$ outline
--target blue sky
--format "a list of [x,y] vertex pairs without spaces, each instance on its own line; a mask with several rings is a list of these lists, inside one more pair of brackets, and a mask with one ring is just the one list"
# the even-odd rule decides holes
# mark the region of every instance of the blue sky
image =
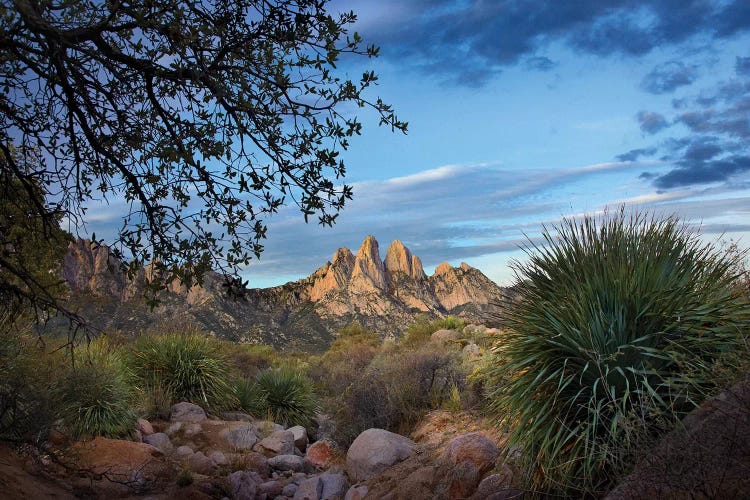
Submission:
[[332,230],[304,224],[292,208],[271,219],[265,254],[250,267],[247,276],[255,287],[278,284],[310,274],[343,245],[355,250],[368,233],[378,237],[382,254],[393,239],[400,239],[423,259],[428,274],[440,261],[471,263],[502,284],[512,279],[508,261],[524,257],[518,248],[527,237],[535,238],[543,224],[553,224],[562,217],[603,211],[623,203],[664,214],[674,213],[700,228],[708,240],[736,238],[747,247],[750,237],[750,3],[745,1],[490,1],[366,0],[336,3],[359,13],[358,32],[381,47],[381,57],[369,64],[381,77],[376,93],[395,106],[401,118],[410,121],[406,137],[370,125],[345,155],[355,195]]
[[[508,261],[524,257],[517,247],[538,234],[542,224],[553,224],[562,217],[598,212],[624,204],[665,214],[676,214],[700,228],[708,240],[733,238],[750,247],[750,3],[746,0],[514,0],[335,0],[331,9],[353,9],[360,17],[354,29],[381,48],[381,57],[365,64],[381,77],[372,94],[394,105],[400,117],[410,123],[407,136],[376,127],[374,116],[364,113],[365,130],[344,155],[354,196],[333,228],[305,225],[296,207],[285,208],[270,220],[265,253],[246,270],[251,286],[271,286],[309,275],[343,245],[356,250],[368,233],[377,236],[383,253],[393,239],[400,239],[421,258],[429,275],[440,261],[469,262],[503,285],[512,280]],[[355,79],[362,70],[361,61],[340,67]],[[108,211],[100,211],[104,223]]]

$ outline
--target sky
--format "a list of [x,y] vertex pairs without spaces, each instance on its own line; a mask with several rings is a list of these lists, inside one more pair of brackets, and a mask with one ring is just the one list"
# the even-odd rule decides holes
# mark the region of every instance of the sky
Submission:
[[[251,287],[265,287],[308,276],[344,245],[355,251],[369,233],[380,241],[382,256],[392,240],[399,239],[421,258],[429,275],[441,261],[470,263],[503,286],[514,278],[509,263],[525,257],[520,247],[563,217],[597,214],[620,207],[678,216],[701,231],[707,241],[738,240],[741,246],[750,247],[750,3],[746,0],[349,0],[334,0],[330,9],[352,9],[359,15],[354,30],[382,48],[380,58],[365,63],[380,76],[373,93],[394,106],[400,118],[410,123],[406,136],[377,126],[374,115],[363,112],[364,131],[343,155],[354,194],[332,229],[305,223],[296,207],[285,208],[269,220],[264,254],[245,271]],[[356,79],[361,69],[359,63],[339,69]]]

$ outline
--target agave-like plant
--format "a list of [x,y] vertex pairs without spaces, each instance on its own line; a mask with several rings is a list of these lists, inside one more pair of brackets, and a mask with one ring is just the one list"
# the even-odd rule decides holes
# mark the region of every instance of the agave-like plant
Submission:
[[236,408],[238,403],[234,390],[229,381],[230,374],[229,363],[220,345],[216,340],[198,332],[191,332],[184,334],[171,333],[140,338],[134,346],[130,361],[135,373],[141,378],[145,387],[157,383],[165,384],[164,391],[171,394],[177,400],[185,400],[217,410]]
[[711,375],[712,366],[725,354],[735,349],[748,325],[749,305],[736,286],[735,262],[698,238],[674,217],[661,218],[641,213],[628,215],[622,209],[617,214],[564,220],[552,230],[543,227],[544,245],[527,245],[527,263],[515,263],[517,298],[506,304],[502,318],[509,330],[494,351],[494,361],[485,369],[491,410],[510,430],[511,445],[521,445],[532,485],[537,492],[570,495],[599,495],[610,487],[615,475],[615,467],[644,435],[654,436],[699,404],[715,388]]

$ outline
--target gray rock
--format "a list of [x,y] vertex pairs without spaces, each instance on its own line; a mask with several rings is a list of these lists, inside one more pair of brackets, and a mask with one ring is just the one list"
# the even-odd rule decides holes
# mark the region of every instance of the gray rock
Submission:
[[199,474],[208,475],[216,468],[215,462],[204,454],[205,453],[199,451],[189,456],[186,461],[188,467],[191,471]]
[[258,489],[258,493],[268,495],[268,497],[273,498],[283,494],[283,489],[285,485],[283,481],[277,480],[270,480],[272,481],[267,481],[259,485]]
[[175,422],[199,422],[207,419],[206,413],[200,406],[187,402],[181,402],[172,406],[170,410],[170,421]]
[[178,461],[181,461],[186,459],[194,453],[194,451],[191,447],[187,446],[180,446],[174,451],[173,458]]
[[292,432],[281,430],[273,433],[259,442],[254,449],[262,453],[271,453],[277,455],[293,454],[295,448],[294,441],[294,436]]
[[287,484],[281,491],[281,495],[288,497],[293,497],[298,489],[298,485],[292,482],[292,483]]
[[361,433],[354,441],[347,452],[346,461],[347,472],[353,481],[357,482],[365,480],[393,465],[407,458],[411,453],[415,445],[413,441],[403,436],[381,429],[371,428]]
[[323,492],[323,483],[319,475],[306,480],[301,483],[295,492],[293,500],[320,500]]
[[173,422],[165,431],[166,434],[171,437],[181,430],[182,430],[183,424],[182,422]]
[[258,438],[252,425],[248,424],[240,427],[229,429],[223,433],[228,444],[237,450],[250,450],[258,442]]
[[368,494],[369,488],[365,485],[357,485],[350,487],[345,496],[343,500],[362,500]]
[[252,416],[246,413],[240,412],[223,412],[220,417],[225,421],[238,421],[251,422],[255,420]]
[[323,484],[320,500],[343,500],[347,492],[348,486],[349,486],[348,481],[345,475],[341,473],[325,473],[320,476],[320,479]]
[[164,433],[154,433],[143,438],[143,442],[151,445],[163,452],[164,454],[168,454],[172,452],[174,448],[168,435]]
[[288,429],[288,431],[292,432],[294,436],[294,444],[300,451],[304,452],[307,446],[308,442],[308,437],[307,430],[302,426],[294,426]]
[[228,475],[228,480],[231,491],[231,498],[234,500],[255,500],[259,485],[263,483],[262,479],[257,473],[250,471],[237,471]]
[[147,420],[142,418],[137,418],[137,430],[144,436],[150,435],[154,433],[153,425]]
[[289,471],[300,472],[304,470],[306,465],[305,459],[296,455],[288,454],[283,454],[268,459],[268,463],[272,468],[283,471]]
[[465,346],[462,351],[464,355],[470,358],[475,358],[480,356],[481,351],[478,345],[474,343],[470,343]]
[[218,451],[214,451],[208,454],[208,458],[212,460],[216,465],[221,466],[228,465],[229,461],[226,456],[222,452]]

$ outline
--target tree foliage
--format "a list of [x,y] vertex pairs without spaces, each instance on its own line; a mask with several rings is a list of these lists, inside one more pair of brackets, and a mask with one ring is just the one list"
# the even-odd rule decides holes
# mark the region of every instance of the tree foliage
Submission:
[[378,49],[347,30],[357,17],[351,12],[334,15],[327,11],[327,0],[109,0],[16,0],[0,3],[0,155],[4,183],[18,184],[28,191],[42,185],[51,204],[35,204],[35,216],[48,220],[51,213],[63,213],[76,228],[86,220],[86,207],[95,201],[124,203],[125,207],[114,250],[132,259],[131,272],[148,261],[155,261],[162,281],[198,282],[209,266],[231,276],[262,252],[266,229],[265,218],[286,203],[296,203],[306,220],[312,216],[324,225],[332,225],[353,189],[338,180],[347,173],[339,152],[348,148],[350,137],[360,134],[363,125],[354,113],[360,108],[371,108],[383,124],[405,132],[407,124],[399,120],[390,106],[379,99],[367,99],[365,90],[377,82],[376,74],[367,70],[357,79],[342,77],[337,65],[344,56],[377,57]]

